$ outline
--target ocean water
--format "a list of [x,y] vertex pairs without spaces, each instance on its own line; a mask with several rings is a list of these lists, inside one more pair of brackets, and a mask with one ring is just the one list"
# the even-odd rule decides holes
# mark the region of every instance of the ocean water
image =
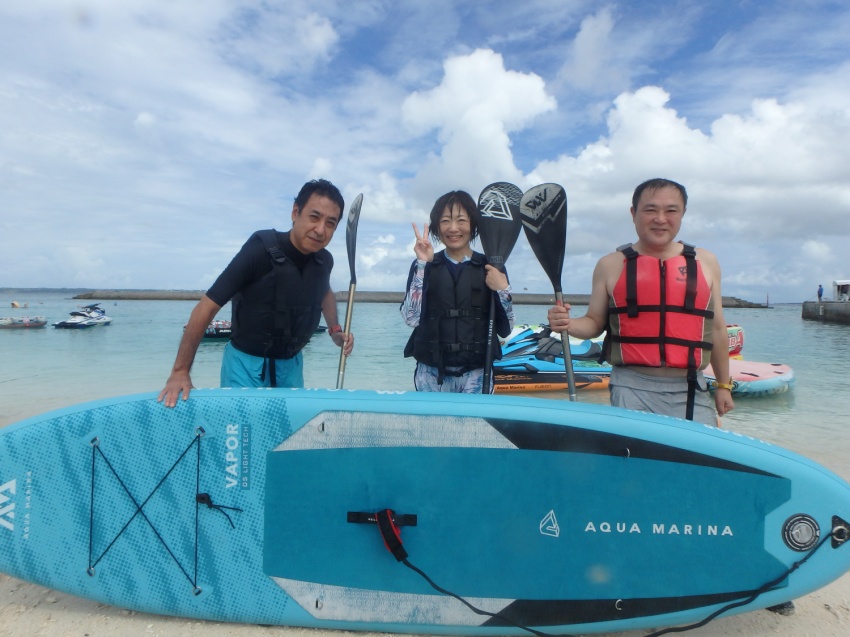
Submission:
[[[107,397],[160,390],[168,376],[182,332],[194,303],[190,301],[107,301],[101,305],[114,320],[110,326],[79,330],[42,329],[0,330],[0,427],[60,407]],[[847,478],[850,473],[850,392],[847,381],[850,364],[850,326],[803,321],[800,305],[795,304],[766,309],[725,309],[727,322],[744,327],[744,358],[755,361],[783,363],[792,366],[797,380],[791,391],[780,395],[736,400],[736,409],[723,419],[723,427],[800,452]],[[410,331],[400,318],[397,304],[358,303],[353,312],[354,353],[345,364],[344,388],[413,390],[413,360],[403,358],[402,352]],[[43,315],[52,323],[66,318],[69,312],[90,301],[75,300],[65,292],[44,291],[0,297],[0,316]],[[336,387],[340,353],[326,334],[317,334],[305,349],[305,380],[308,387]],[[223,342],[203,342],[199,349],[191,376],[196,387],[217,387]],[[517,323],[545,322],[545,306],[516,306]],[[609,396],[606,390],[578,392],[579,401],[606,404]],[[566,391],[528,394],[542,399],[567,401]],[[25,309],[11,309],[11,300],[30,305]],[[219,318],[229,318],[229,307],[224,307]],[[345,316],[345,303],[339,305],[340,318]],[[574,307],[574,315],[582,315],[584,308]]]

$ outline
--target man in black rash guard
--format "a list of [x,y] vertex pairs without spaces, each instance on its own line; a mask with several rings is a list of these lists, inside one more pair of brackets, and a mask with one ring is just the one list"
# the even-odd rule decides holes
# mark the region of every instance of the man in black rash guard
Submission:
[[292,210],[292,229],[285,233],[269,230],[258,231],[252,235],[194,308],[184,332],[170,376],[158,399],[173,408],[182,392],[183,401],[188,399],[192,386],[190,371],[198,347],[208,325],[227,302],[232,300],[232,336],[224,351],[221,370],[221,387],[304,387],[302,349],[310,339],[323,315],[328,326],[328,334],[347,357],[353,349],[354,336],[343,332],[338,323],[335,297],[328,283],[334,260],[326,248],[341,220],[344,201],[338,189],[330,182],[321,179],[311,181],[304,185],[295,200]]

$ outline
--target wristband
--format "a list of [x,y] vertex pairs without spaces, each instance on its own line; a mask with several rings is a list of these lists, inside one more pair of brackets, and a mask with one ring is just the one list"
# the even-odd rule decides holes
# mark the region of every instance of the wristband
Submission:
[[341,326],[340,325],[336,325],[328,328],[328,332],[329,336],[331,336],[336,333],[338,332],[342,332],[343,331]]
[[718,389],[723,389],[731,391],[733,389],[733,385],[730,381],[730,383],[722,383],[716,382],[715,384],[715,388]]

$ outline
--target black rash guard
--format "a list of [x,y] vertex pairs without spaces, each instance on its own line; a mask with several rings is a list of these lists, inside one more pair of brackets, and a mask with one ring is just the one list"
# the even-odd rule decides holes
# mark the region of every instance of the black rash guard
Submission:
[[[253,234],[205,294],[220,307],[228,302],[241,290],[247,287],[268,273],[273,266],[262,240]],[[302,253],[295,248],[290,241],[289,232],[278,234],[278,243],[284,254],[301,270],[311,257]],[[329,252],[323,251],[323,259],[329,260],[329,267],[333,268],[333,259]],[[326,289],[321,291],[323,296],[327,293]]]

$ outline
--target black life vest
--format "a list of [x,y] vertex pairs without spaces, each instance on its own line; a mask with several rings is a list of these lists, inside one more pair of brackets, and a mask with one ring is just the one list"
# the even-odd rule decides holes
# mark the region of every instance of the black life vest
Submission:
[[330,262],[324,249],[311,255],[301,270],[289,260],[279,246],[276,230],[264,230],[254,233],[264,244],[272,263],[270,271],[234,296],[232,300],[232,331],[231,342],[237,349],[248,354],[269,359],[289,359],[296,355],[309,341],[320,321],[322,302],[329,288]]
[[[445,253],[441,250],[425,268],[423,283],[423,297],[419,324],[414,330],[404,351],[406,357],[413,356],[418,362],[438,368],[440,381],[445,374],[457,375],[483,367],[485,362],[490,301],[494,293],[486,286],[485,256],[474,251],[470,260],[459,266],[455,279],[446,260]],[[501,349],[495,337],[492,344],[494,360],[501,358]],[[445,372],[447,367],[458,368],[452,372]]]

